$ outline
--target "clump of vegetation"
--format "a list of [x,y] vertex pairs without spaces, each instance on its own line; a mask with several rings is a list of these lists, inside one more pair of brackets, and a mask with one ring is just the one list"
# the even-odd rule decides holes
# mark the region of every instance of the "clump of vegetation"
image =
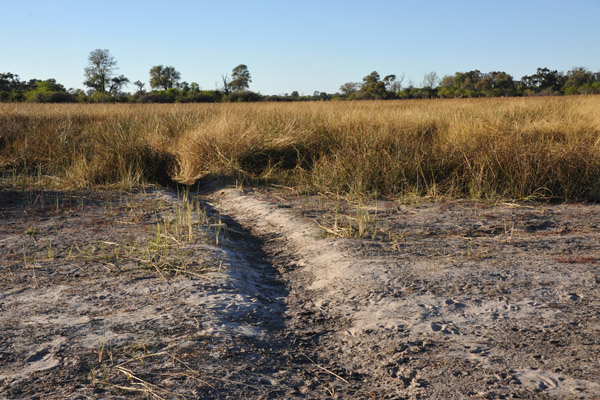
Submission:
[[[405,76],[390,74],[382,78],[376,70],[362,78],[362,82],[348,82],[341,85],[338,93],[315,92],[311,95],[300,95],[296,90],[289,94],[264,96],[249,90],[252,79],[247,65],[241,64],[232,69],[231,76],[223,73],[221,88],[213,90],[202,90],[198,83],[182,81],[180,72],[172,66],[156,65],[149,70],[149,81],[152,91],[148,93],[145,89],[146,83],[139,81],[132,82],[123,75],[116,75],[117,62],[107,49],[96,49],[89,53],[87,65],[84,69],[86,92],[80,89],[66,89],[52,78],[44,81],[35,79],[22,83],[18,75],[11,73],[0,73],[0,102],[37,102],[46,103],[73,102],[96,103],[127,103],[254,102],[353,100],[387,100],[410,99],[544,96],[592,94],[600,94],[600,72],[595,73],[584,67],[576,67],[565,73],[540,67],[535,74],[523,76],[520,81],[504,71],[482,72],[478,70],[460,72],[440,78],[434,71],[425,74],[421,87],[416,87],[411,78],[403,87]],[[130,94],[123,90],[131,83],[138,90]]]
[[55,175],[66,184],[79,187],[97,184],[118,184],[125,187],[147,182],[193,184],[208,174],[237,181],[259,180],[295,186],[301,190],[356,194],[451,196],[485,199],[516,198],[600,200],[600,118],[597,113],[600,98],[584,97],[548,97],[501,99],[464,99],[460,100],[278,103],[178,105],[48,105],[0,104],[0,169],[19,174]]

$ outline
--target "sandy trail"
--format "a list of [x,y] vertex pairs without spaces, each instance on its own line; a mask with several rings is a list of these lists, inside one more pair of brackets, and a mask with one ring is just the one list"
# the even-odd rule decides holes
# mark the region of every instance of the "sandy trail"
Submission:
[[[269,266],[255,239],[243,232],[234,233],[238,225],[228,220],[230,231],[227,240],[207,223],[194,225],[194,239],[190,241],[175,232],[174,219],[182,200],[175,194],[161,191],[133,194],[83,192],[13,191],[0,189],[0,269],[0,398],[19,399],[84,398],[255,398],[267,393],[279,398],[303,385],[302,381],[290,367],[284,350],[290,347],[282,333],[285,290]],[[213,224],[218,226],[218,218],[207,204],[201,208],[214,218]],[[183,264],[180,274],[171,269]],[[169,220],[169,231],[165,232],[165,220]],[[283,378],[288,386],[278,385]],[[162,267],[161,273],[151,266]]]
[[265,196],[229,190],[221,194],[221,209],[258,235],[278,234],[267,250],[276,255],[273,261],[289,284],[288,324],[302,332],[319,336],[312,344],[314,356],[330,369],[349,379],[349,383],[333,380],[330,384],[345,395],[360,397],[372,395],[378,398],[511,398],[599,398],[600,390],[599,287],[600,238],[598,234],[600,207],[592,205],[519,206],[511,204],[491,208],[471,203],[439,204],[394,208],[393,212],[385,214],[382,222],[402,231],[404,239],[392,249],[377,241],[321,238],[323,232],[312,218],[303,217],[297,202],[269,202]]

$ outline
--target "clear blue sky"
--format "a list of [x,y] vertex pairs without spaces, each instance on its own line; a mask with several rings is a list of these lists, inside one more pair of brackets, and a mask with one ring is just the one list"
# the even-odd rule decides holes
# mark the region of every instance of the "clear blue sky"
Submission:
[[426,72],[435,71],[439,76],[476,69],[486,72],[497,70],[506,71],[518,79],[542,66],[565,71],[577,66],[584,66],[595,72],[600,70],[600,0],[413,1],[369,0],[296,0],[241,1],[125,0],[0,0],[2,19],[0,26],[0,72],[14,72],[24,80],[54,78],[68,88],[83,88],[83,72],[90,51],[98,48],[108,49],[118,62],[119,72],[133,81],[148,81],[148,70],[155,65],[171,65],[181,72],[182,80],[199,83],[204,89],[214,89],[222,75],[241,63],[248,65],[252,78],[251,89],[268,95],[297,91],[310,95],[315,91],[336,92],[342,83],[360,80],[375,69],[382,76],[389,74],[406,75],[405,85],[410,78],[419,87]]

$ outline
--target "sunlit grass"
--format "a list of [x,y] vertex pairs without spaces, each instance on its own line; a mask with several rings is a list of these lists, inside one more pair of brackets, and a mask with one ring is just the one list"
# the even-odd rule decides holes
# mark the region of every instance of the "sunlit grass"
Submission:
[[190,185],[208,174],[233,180],[273,182],[294,186],[306,191],[327,191],[335,193],[465,197],[492,200],[500,198],[526,199],[557,198],[597,201],[600,196],[600,96],[573,97],[370,102],[343,102],[164,105],[80,105],[0,104],[0,169],[17,174],[55,176],[62,184],[78,187],[106,184],[130,187],[146,182],[167,183],[171,180]]

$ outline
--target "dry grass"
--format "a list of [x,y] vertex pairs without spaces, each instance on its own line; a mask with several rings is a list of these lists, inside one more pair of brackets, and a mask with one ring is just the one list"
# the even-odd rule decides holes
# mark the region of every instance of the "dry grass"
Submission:
[[0,169],[18,174],[57,176],[63,184],[77,187],[108,183],[128,187],[144,182],[164,183],[171,179],[188,185],[209,174],[240,180],[260,179],[294,186],[303,190],[358,194],[453,196],[489,199],[559,198],[597,201],[600,196],[600,96],[573,97],[369,102],[328,102],[276,104],[144,105],[66,105],[0,104]]

